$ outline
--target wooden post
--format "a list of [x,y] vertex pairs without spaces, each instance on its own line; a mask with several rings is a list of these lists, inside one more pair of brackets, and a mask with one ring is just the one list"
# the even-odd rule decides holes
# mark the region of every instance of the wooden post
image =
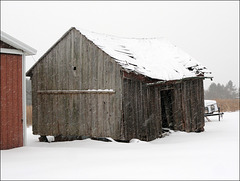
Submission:
[[220,122],[220,115],[221,117],[220,112],[220,107],[218,107],[219,120]]

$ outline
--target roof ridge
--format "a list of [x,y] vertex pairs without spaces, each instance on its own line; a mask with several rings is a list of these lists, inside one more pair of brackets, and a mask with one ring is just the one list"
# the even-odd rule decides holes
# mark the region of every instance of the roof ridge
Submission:
[[164,39],[168,40],[167,38],[163,36],[161,37],[129,37],[121,36],[110,34],[103,33],[90,30],[84,28],[76,27],[72,27],[74,28],[84,35],[86,34],[84,33],[89,33],[101,35],[112,37],[124,39],[138,39],[136,40],[141,39]]

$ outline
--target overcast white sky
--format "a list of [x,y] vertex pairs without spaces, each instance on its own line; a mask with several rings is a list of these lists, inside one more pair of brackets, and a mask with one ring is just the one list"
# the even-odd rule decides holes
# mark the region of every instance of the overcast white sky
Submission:
[[[79,27],[93,31],[125,37],[166,37],[174,44],[192,56],[212,71],[214,77],[213,82],[217,83],[226,84],[230,79],[239,88],[239,1],[198,1],[154,1],[150,2],[144,1],[136,1],[130,2],[124,1],[104,2],[98,1],[92,2],[74,1],[70,2],[64,1],[58,1],[49,2],[45,1],[35,2],[25,2],[1,1],[1,30],[38,50],[37,55],[27,58],[27,71],[40,57],[71,27]],[[205,80],[205,90],[211,84],[211,80]]]

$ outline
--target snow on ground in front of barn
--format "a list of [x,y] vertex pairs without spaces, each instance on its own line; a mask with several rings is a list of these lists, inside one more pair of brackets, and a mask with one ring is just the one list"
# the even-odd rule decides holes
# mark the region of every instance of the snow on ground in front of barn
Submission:
[[223,119],[219,122],[217,117],[209,117],[213,122],[206,122],[205,127],[205,131],[201,133],[197,133],[173,132],[168,136],[149,142],[145,142],[134,139],[129,143],[108,142],[96,141],[90,139],[64,142],[58,142],[46,143],[38,142],[38,136],[31,134],[31,128],[28,128],[28,145],[24,147],[1,151],[1,179],[32,179],[37,179],[41,180],[46,179],[64,180],[77,179],[143,179],[147,180],[152,179],[164,180],[171,179],[191,179],[224,180],[239,179],[239,112],[224,113]]

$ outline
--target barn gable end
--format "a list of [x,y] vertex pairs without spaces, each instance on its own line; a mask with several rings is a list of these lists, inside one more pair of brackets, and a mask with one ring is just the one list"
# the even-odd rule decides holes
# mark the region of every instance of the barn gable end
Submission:
[[[41,59],[27,75],[31,75],[32,82],[33,102],[33,133],[43,135],[65,135],[78,135],[99,136],[103,137],[110,136],[116,139],[120,134],[114,135],[120,131],[121,109],[121,95],[122,83],[120,67],[114,60],[75,29],[72,29],[56,44]],[[53,92],[51,94],[49,90]]]

